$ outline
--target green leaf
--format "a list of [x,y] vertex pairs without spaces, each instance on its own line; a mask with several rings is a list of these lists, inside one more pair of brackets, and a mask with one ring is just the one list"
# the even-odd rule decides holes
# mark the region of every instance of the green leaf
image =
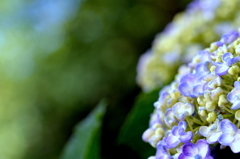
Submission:
[[149,144],[142,141],[142,135],[144,131],[148,128],[149,124],[150,116],[154,109],[153,104],[154,102],[158,100],[158,94],[159,90],[155,90],[150,93],[147,94],[143,93],[139,95],[135,103],[133,108],[128,115],[128,116],[121,130],[119,135],[118,142],[119,144],[123,144],[129,147],[133,150],[137,152],[139,154],[140,158],[145,159],[152,155],[156,154],[156,150],[149,145]]
[[102,122],[102,118],[105,112],[106,107],[106,103],[102,100],[97,107],[82,121],[75,127],[75,129],[74,133],[66,145],[60,158],[61,159],[100,159],[100,131]]

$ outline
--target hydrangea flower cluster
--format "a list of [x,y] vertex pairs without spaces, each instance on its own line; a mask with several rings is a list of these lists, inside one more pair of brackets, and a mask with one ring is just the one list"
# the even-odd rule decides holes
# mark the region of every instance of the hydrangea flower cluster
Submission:
[[[172,79],[176,73],[178,68],[181,64],[190,62],[193,56],[194,56],[193,52],[195,52],[206,47],[210,43],[220,38],[222,34],[225,34],[227,30],[232,30],[240,26],[240,0],[195,0],[191,3],[190,3],[185,12],[177,14],[174,18],[172,22],[167,26],[163,32],[157,35],[153,43],[152,48],[142,55],[139,61],[137,71],[137,80],[138,84],[142,87],[144,91],[149,91],[164,85]],[[227,68],[228,63],[226,61],[222,61]],[[231,40],[234,36],[229,38],[224,40]],[[217,45],[221,45],[220,41]]]
[[155,110],[151,116],[149,128],[143,133],[142,137],[144,141],[149,143],[157,149],[156,155],[148,158],[151,159],[211,159],[210,152],[210,145],[214,145],[220,143],[222,148],[229,146],[234,153],[240,152],[240,27],[239,30],[231,32],[222,36],[220,40],[212,43],[209,48],[199,51],[187,65],[182,65],[179,69],[174,81],[169,85],[164,87],[159,94],[159,99],[154,104]]

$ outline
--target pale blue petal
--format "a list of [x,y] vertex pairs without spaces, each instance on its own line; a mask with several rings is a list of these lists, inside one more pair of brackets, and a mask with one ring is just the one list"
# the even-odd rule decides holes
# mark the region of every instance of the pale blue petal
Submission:
[[240,151],[240,138],[239,140],[235,140],[231,143],[230,143],[229,147],[230,145],[231,150],[235,153],[239,153]]
[[238,129],[237,128],[229,119],[225,119],[223,120],[222,120],[220,124],[220,128],[223,133],[228,133],[232,132],[236,133]]
[[178,134],[179,131],[179,128],[176,126],[175,125],[172,129],[172,134],[175,136],[179,136],[179,132]]
[[235,81],[234,84],[234,88],[240,89],[240,81]]
[[236,110],[240,108],[240,101],[237,101],[236,103],[235,101],[231,107],[231,109]]
[[179,159],[194,159],[194,157],[186,156],[182,153],[181,153],[178,158]]
[[209,135],[210,131],[210,129],[206,126],[201,126],[199,130],[199,132],[202,136],[207,137]]
[[185,121],[181,121],[180,123],[179,121],[178,127],[183,128],[185,130],[187,127],[187,125]]
[[230,92],[229,94],[228,92],[227,98],[232,104],[234,101],[234,96],[232,92]]
[[231,58],[232,60],[233,56],[232,54],[228,52],[229,53],[225,53],[222,57],[222,61],[225,63],[227,63]]
[[192,88],[186,83],[181,83],[178,87],[179,90],[181,94],[185,96],[190,97],[192,93]]
[[227,146],[234,140],[234,136],[233,135],[228,133],[225,133],[221,135],[218,140],[220,144],[225,145],[223,146]]
[[193,88],[193,92],[196,97],[203,95],[204,91],[203,90],[203,85],[198,85]]
[[169,148],[173,148],[179,145],[180,141],[179,138],[171,134],[167,137],[166,142],[166,146]]
[[216,132],[212,133],[207,139],[207,141],[209,144],[213,144],[217,142],[222,133],[220,132]]
[[190,142],[193,136],[193,133],[190,131],[189,131],[185,133],[186,134],[179,137],[181,138],[179,138],[181,142],[186,143]]
[[196,146],[198,149],[198,154],[203,158],[204,158],[210,155],[210,151],[211,152],[209,144],[203,139],[201,139],[197,141]]
[[215,70],[215,73],[218,75],[222,76],[228,73],[229,66],[225,65],[227,64],[222,64],[221,66],[217,66]]
[[194,84],[196,79],[196,76],[190,73],[188,74],[187,74],[181,78],[180,83]]
[[240,129],[238,129],[238,131],[234,138],[234,141],[229,145],[231,149],[234,153],[239,153],[240,151]]

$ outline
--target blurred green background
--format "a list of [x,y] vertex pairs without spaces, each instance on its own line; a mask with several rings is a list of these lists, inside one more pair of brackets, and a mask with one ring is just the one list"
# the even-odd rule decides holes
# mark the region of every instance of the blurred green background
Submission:
[[184,9],[190,0],[137,0],[133,1],[129,0],[13,0],[0,2],[0,89],[0,153],[1,159],[53,159],[58,158],[71,135],[74,127],[78,122],[85,118],[101,99],[105,98],[108,104],[106,113],[103,119],[103,124],[101,136],[101,157],[106,159],[119,158],[129,158],[139,158],[138,154],[127,146],[117,144],[117,139],[121,126],[132,107],[135,99],[141,90],[136,84],[136,66],[140,55],[150,48],[155,35],[162,30],[175,14]]

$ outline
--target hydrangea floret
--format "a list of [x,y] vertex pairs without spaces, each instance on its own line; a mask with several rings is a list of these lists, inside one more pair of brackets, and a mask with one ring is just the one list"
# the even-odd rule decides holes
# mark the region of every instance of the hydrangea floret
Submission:
[[[238,35],[238,33],[229,31],[240,26],[239,9],[240,0],[193,0],[186,9],[185,11],[176,15],[173,20],[162,32],[158,34],[153,42],[152,46],[139,60],[137,72],[137,83],[141,86],[144,91],[150,91],[166,84],[174,77],[178,68],[181,64],[191,62],[193,55],[194,57],[193,63],[197,64],[199,60],[202,60],[200,55],[196,56],[195,57],[195,52],[204,48],[209,45],[212,41],[216,41],[211,47],[215,48],[223,46],[219,51],[225,49],[225,44],[230,44]],[[219,55],[218,60],[215,61],[218,69],[222,68],[219,73],[225,73],[231,64],[231,62],[226,59],[222,60]],[[239,54],[240,52],[240,48],[238,45],[235,52]],[[218,41],[218,40],[224,33],[225,35]]]
[[229,146],[234,153],[240,152],[240,65],[240,53],[238,52],[240,44],[240,29],[224,35],[219,41],[211,43],[210,47],[200,51],[196,55],[188,64],[180,67],[174,81],[169,85],[164,87],[159,94],[159,99],[154,104],[155,109],[151,117],[149,128],[143,134],[143,140],[149,143],[158,150],[156,155],[149,158],[154,159],[212,159],[210,152],[210,145],[220,144],[222,148]]

